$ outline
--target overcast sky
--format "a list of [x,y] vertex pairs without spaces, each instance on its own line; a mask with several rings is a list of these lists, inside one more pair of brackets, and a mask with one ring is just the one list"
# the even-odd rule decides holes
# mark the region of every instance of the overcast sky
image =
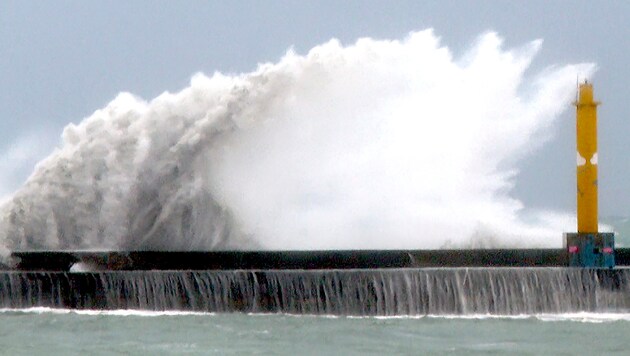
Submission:
[[[216,71],[235,73],[251,71],[261,62],[276,61],[292,46],[299,54],[334,37],[348,45],[361,37],[402,39],[411,31],[433,28],[455,55],[462,54],[481,33],[494,30],[505,39],[506,47],[517,46],[538,38],[544,39],[543,48],[533,64],[531,74],[552,64],[595,62],[599,69],[594,79],[596,95],[603,103],[599,112],[600,214],[630,216],[630,160],[624,155],[630,150],[627,89],[630,77],[630,2],[624,1],[393,1],[24,1],[0,1],[0,196],[18,188],[32,170],[35,163],[58,145],[62,127],[71,122],[78,122],[106,104],[122,91],[129,91],[148,100],[165,91],[177,91],[188,85],[190,77],[198,71],[210,74]],[[514,195],[530,207],[575,210],[575,177],[574,109],[569,107],[555,128],[552,141],[523,162]]]

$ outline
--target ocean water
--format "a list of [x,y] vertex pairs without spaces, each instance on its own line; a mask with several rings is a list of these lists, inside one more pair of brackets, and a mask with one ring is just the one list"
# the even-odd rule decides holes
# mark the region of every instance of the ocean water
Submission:
[[471,315],[467,316],[377,317],[362,317],[303,316],[276,314],[149,312],[125,310],[113,311],[75,311],[56,309],[35,308],[31,309],[4,309],[0,314],[0,355],[76,355],[80,354],[103,355],[119,354],[130,355],[161,355],[182,354],[195,355],[218,354],[330,355],[389,354],[567,354],[627,354],[628,336],[630,329],[630,314],[581,313],[504,316]]

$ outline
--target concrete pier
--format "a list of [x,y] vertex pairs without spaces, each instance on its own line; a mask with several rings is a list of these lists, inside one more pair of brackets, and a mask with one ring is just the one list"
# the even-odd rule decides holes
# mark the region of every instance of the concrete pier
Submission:
[[[564,249],[474,249],[472,250],[341,250],[319,251],[251,251],[171,252],[149,251],[112,252],[60,251],[31,251],[15,252],[11,255],[17,263],[10,269],[25,271],[69,271],[72,266],[78,263],[89,270],[208,270],[269,269],[275,270],[296,269],[303,270],[326,269],[373,269],[396,268],[451,267],[567,267],[569,262],[569,253]],[[630,249],[618,248],[615,252],[618,266],[630,266]]]

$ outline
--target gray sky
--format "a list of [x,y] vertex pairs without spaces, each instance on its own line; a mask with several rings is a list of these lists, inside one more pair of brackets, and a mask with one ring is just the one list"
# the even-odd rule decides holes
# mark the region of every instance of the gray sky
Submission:
[[[489,30],[498,32],[505,40],[506,47],[515,46],[540,38],[544,40],[543,48],[532,67],[531,73],[553,64],[595,62],[599,69],[594,79],[596,95],[603,103],[599,110],[600,214],[630,216],[630,182],[630,161],[624,154],[630,151],[627,86],[630,81],[630,2],[564,1],[174,1],[0,1],[0,151],[4,157],[0,157],[0,196],[17,189],[32,170],[34,163],[51,151],[58,142],[63,127],[70,122],[78,122],[113,99],[119,91],[129,91],[148,100],[165,91],[177,91],[188,85],[191,75],[199,71],[209,74],[215,71],[234,73],[252,71],[259,62],[276,61],[292,46],[299,54],[334,37],[348,45],[360,37],[401,39],[410,31],[432,27],[456,56],[466,50],[477,36]],[[552,141],[523,162],[515,193],[529,207],[572,210],[575,199],[575,154],[573,109],[569,108],[560,121]],[[15,152],[14,148],[25,141],[33,148],[26,152]]]

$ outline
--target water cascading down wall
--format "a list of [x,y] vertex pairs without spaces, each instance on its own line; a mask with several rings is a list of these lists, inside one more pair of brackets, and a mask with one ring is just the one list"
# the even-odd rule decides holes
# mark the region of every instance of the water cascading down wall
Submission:
[[[590,312],[621,312],[630,309],[630,268],[605,269],[567,268],[569,256],[565,249],[485,249],[479,250],[283,251],[250,252],[236,251],[210,252],[29,252],[13,254],[22,260],[13,270],[0,273],[0,308],[48,307],[52,308],[173,310],[214,312],[295,313],[347,315],[431,315],[490,314],[500,315]],[[617,255],[619,265],[630,266],[630,250],[620,249]],[[76,266],[92,270],[81,272]]]
[[[165,93],[149,102],[125,93],[85,120],[64,130],[62,146],[39,164],[26,183],[0,209],[0,309],[29,307],[267,312],[351,315],[516,314],[627,310],[629,275],[624,268],[604,269],[567,268],[571,257],[560,232],[573,230],[572,214],[527,209],[512,194],[520,160],[542,144],[573,96],[575,75],[591,76],[592,64],[557,66],[527,78],[526,72],[542,41],[534,41],[519,48],[505,49],[496,33],[485,34],[465,53],[457,57],[430,31],[422,31],[398,41],[363,39],[345,48],[337,40],[318,46],[302,57],[290,51],[276,64],[262,64],[255,72],[238,75],[194,76],[190,87],[174,94]],[[628,265],[627,251],[613,250],[619,267]]]

